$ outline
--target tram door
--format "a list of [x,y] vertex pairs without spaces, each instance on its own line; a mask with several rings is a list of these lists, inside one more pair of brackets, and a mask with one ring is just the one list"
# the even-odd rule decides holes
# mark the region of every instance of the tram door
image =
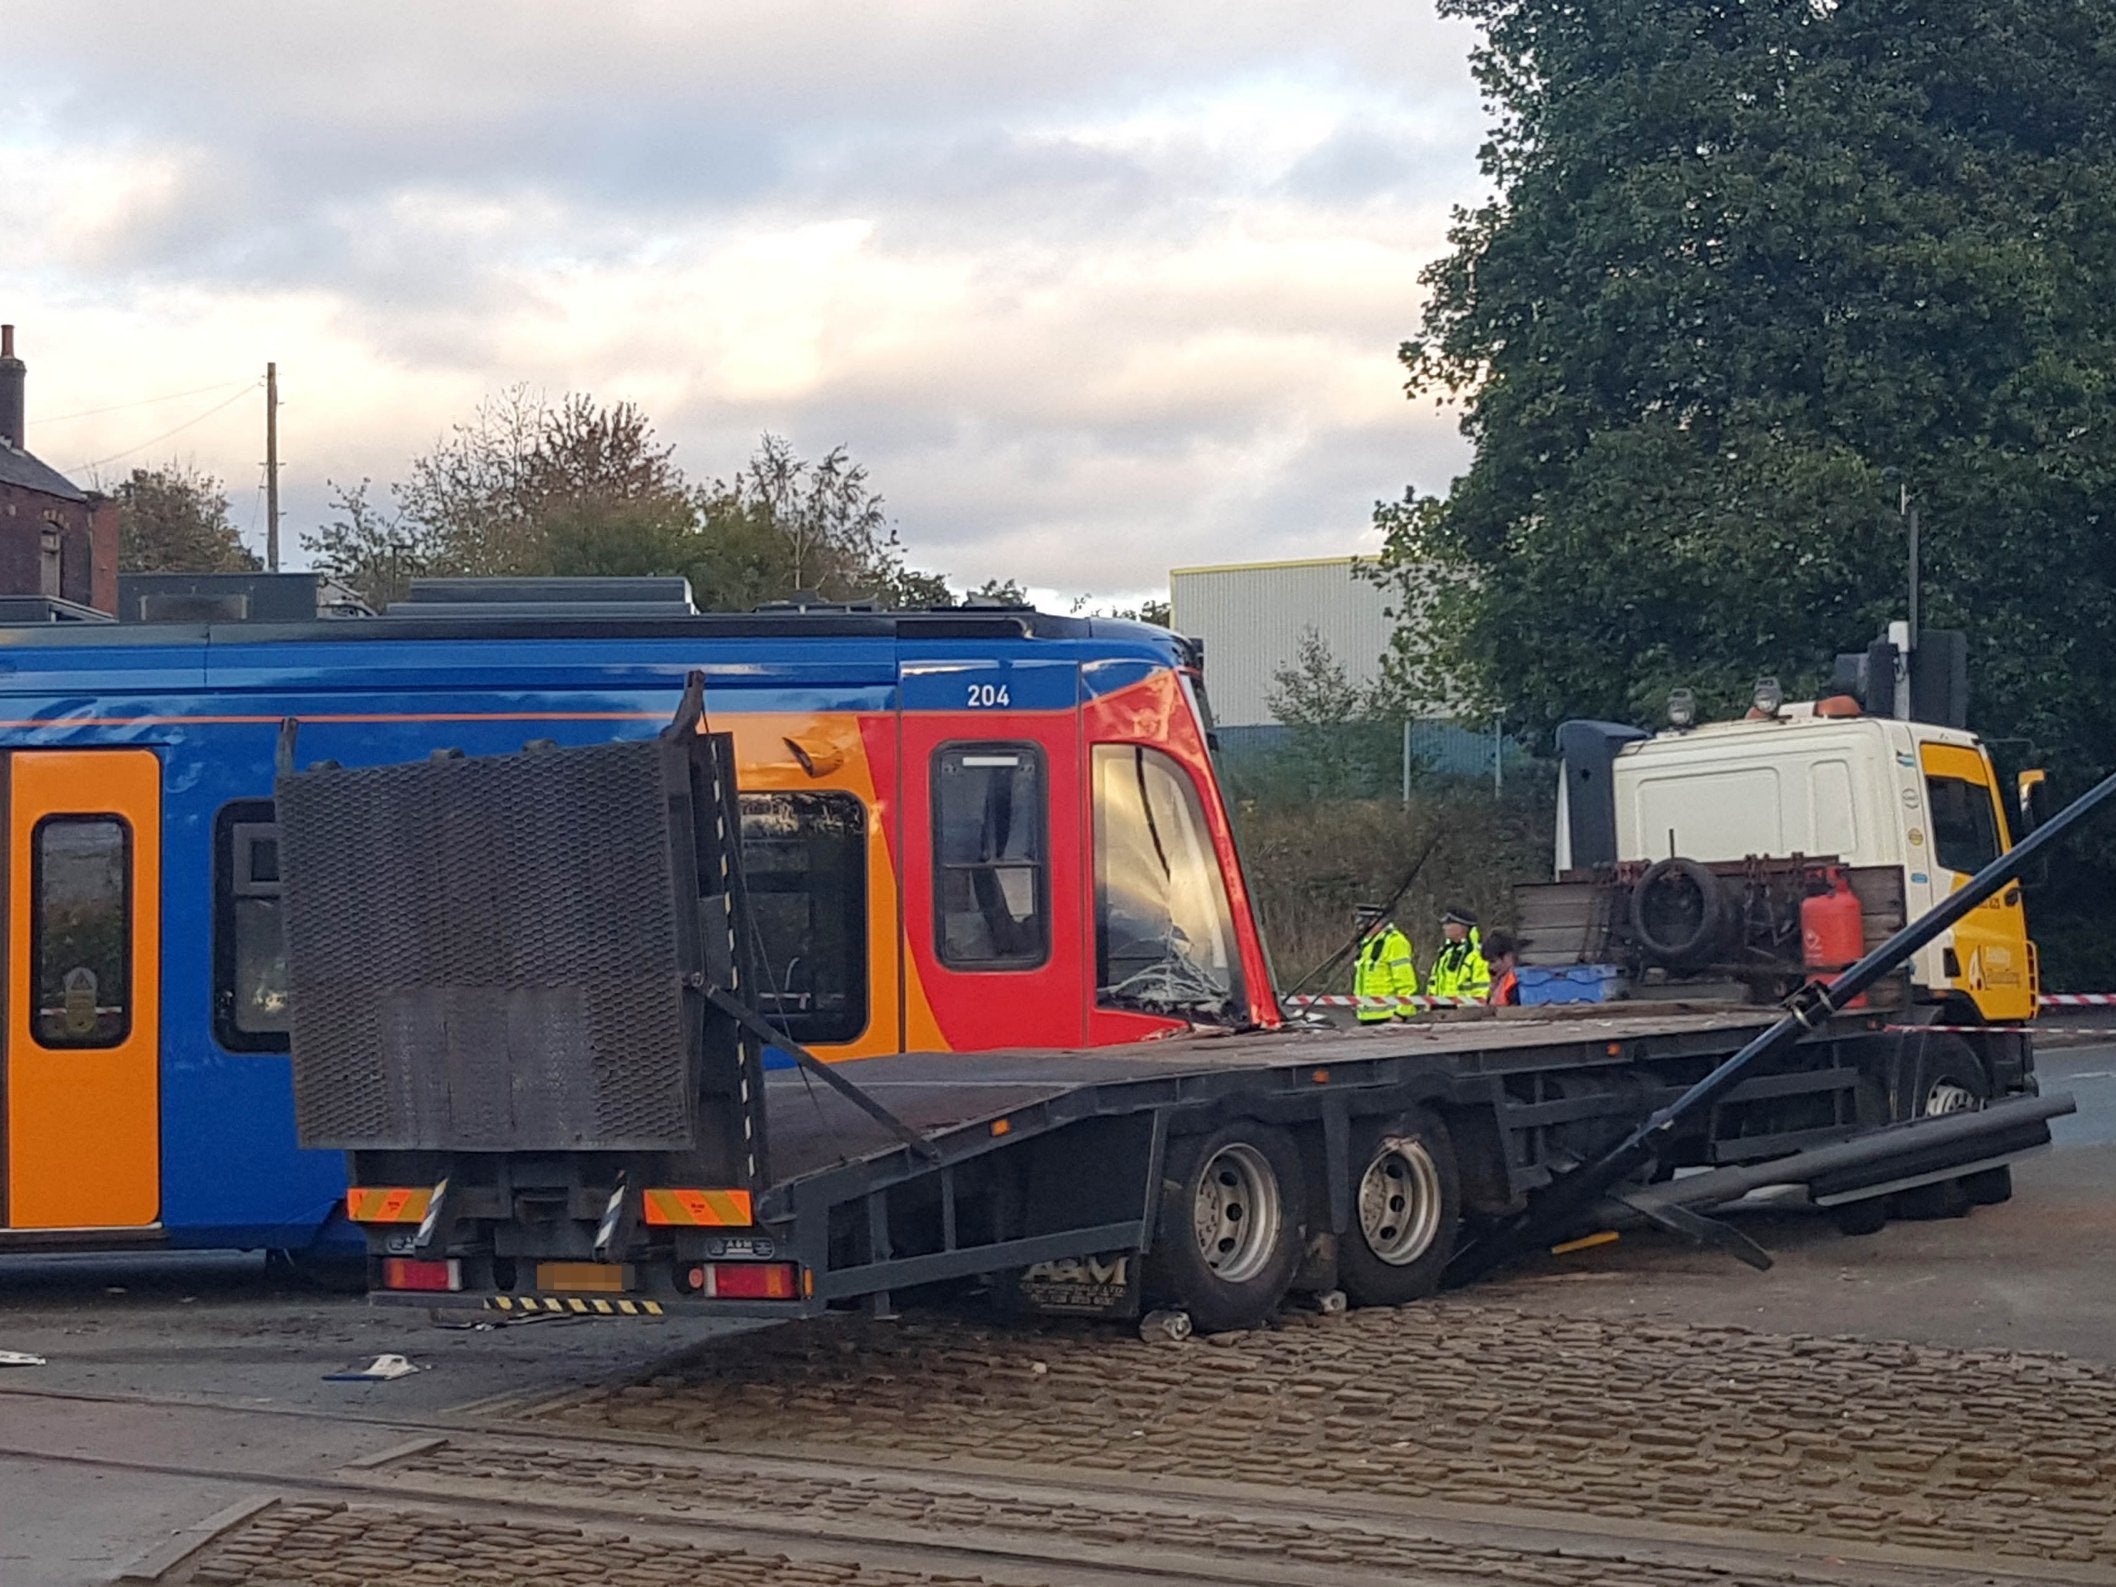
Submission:
[[150,749],[17,751],[0,760],[6,810],[5,1019],[0,1075],[5,1101],[0,1157],[5,1170],[0,1227],[16,1230],[140,1228],[156,1223],[160,1209],[158,1056],[160,812],[160,762]]

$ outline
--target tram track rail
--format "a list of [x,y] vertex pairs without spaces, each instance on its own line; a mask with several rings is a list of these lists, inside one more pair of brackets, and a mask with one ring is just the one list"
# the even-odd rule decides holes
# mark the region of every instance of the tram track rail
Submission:
[[[1547,1582],[1566,1587],[1616,1574],[1643,1587],[1696,1583],[1851,1583],[1945,1587],[1993,1579],[1989,1570],[1894,1549],[1826,1562],[1799,1540],[1685,1535],[1683,1528],[1497,1521],[1451,1508],[1301,1492],[1289,1483],[1128,1482],[1111,1473],[1027,1474],[1003,1463],[895,1461],[824,1449],[703,1449],[649,1434],[590,1436],[558,1424],[515,1420],[502,1399],[445,1413],[409,1416],[295,1406],[238,1406],[177,1396],[0,1388],[0,1402],[157,1415],[192,1422],[206,1449],[239,1449],[249,1434],[291,1427],[327,1432],[334,1451],[308,1470],[222,1455],[184,1460],[93,1449],[40,1447],[0,1431],[0,1464],[34,1462],[111,1474],[201,1479],[275,1500],[284,1513],[275,1525],[401,1531],[406,1516],[435,1538],[494,1525],[496,1515],[523,1538],[528,1568],[552,1528],[636,1539],[732,1561],[785,1559],[831,1572],[854,1567],[882,1581],[933,1579],[1090,1587],[1127,1580],[1238,1586],[1363,1587],[1369,1583]],[[182,1582],[226,1540],[209,1537],[170,1570],[140,1579]],[[2037,1580],[2104,1583],[2106,1571],[2037,1569]],[[246,1515],[231,1536],[268,1524]],[[564,1582],[564,1574],[530,1567],[541,1581]]]

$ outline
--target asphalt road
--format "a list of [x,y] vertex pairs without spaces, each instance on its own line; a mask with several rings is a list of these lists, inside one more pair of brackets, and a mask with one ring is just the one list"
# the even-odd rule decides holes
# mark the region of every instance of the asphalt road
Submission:
[[2038,1052],[2037,1067],[2045,1092],[2068,1091],[2079,1103],[2078,1115],[2056,1121],[2052,1134],[2062,1146],[2116,1145],[2116,1039],[2072,1047],[2042,1047]]

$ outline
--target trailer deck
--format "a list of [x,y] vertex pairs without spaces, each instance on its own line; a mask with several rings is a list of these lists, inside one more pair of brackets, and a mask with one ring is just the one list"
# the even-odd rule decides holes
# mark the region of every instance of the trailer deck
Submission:
[[[1009,1136],[1087,1116],[1186,1102],[1207,1104],[1226,1091],[1252,1097],[1261,1078],[1285,1089],[1401,1083],[1406,1067],[1459,1084],[1485,1077],[1635,1061],[1724,1055],[1775,1021],[1777,1011],[1753,1007],[1734,1009],[1664,1005],[1584,1016],[1569,1009],[1528,1009],[1345,1029],[1286,1029],[1240,1034],[1201,1033],[1126,1046],[980,1053],[905,1053],[868,1058],[841,1065],[839,1070],[948,1157],[964,1146],[981,1149],[996,1122],[1006,1121]],[[845,1097],[798,1068],[767,1075],[766,1110],[773,1197],[784,1194],[791,1182],[900,1156],[917,1160],[900,1138]],[[963,1142],[947,1138],[973,1126],[984,1132]]]

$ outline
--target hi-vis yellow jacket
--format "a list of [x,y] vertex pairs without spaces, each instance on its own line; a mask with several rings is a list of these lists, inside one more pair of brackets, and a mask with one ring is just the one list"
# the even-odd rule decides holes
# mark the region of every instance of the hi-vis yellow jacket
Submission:
[[[1353,993],[1361,997],[1413,996],[1418,992],[1418,980],[1412,946],[1406,935],[1392,924],[1384,924],[1362,942],[1355,964]],[[1356,1015],[1361,1022],[1372,1023],[1411,1015],[1410,1008],[1359,1008]]]
[[1483,999],[1490,992],[1491,978],[1489,966],[1481,951],[1481,939],[1476,927],[1471,927],[1467,937],[1460,942],[1444,941],[1430,971],[1429,986],[1432,995]]

